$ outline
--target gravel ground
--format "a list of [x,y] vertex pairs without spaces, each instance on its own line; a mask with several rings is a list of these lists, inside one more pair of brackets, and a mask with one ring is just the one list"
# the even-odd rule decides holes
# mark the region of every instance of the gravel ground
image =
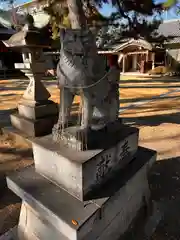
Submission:
[[[125,107],[137,101],[151,99],[152,96],[156,96],[158,95],[167,93],[178,87],[180,87],[180,83],[176,79],[166,80],[162,79],[162,80],[158,79],[148,80],[136,80],[138,79],[132,80],[120,80],[120,99],[121,97],[120,107]],[[0,118],[0,122],[2,126],[9,124],[9,114],[13,109],[17,107],[17,104],[21,97],[28,84],[28,79],[22,79],[20,80],[0,80]],[[59,102],[59,91],[57,88],[56,80],[47,80],[43,81],[51,94],[51,99],[56,102]],[[79,102],[79,98],[77,96],[73,102]]]
[[8,230],[17,224],[18,220],[21,203],[21,200],[9,190],[6,188],[4,188],[5,178],[4,176],[9,174],[12,172],[30,165],[33,163],[32,156],[32,151],[27,144],[23,141],[19,141],[19,142],[11,136],[4,135],[0,135],[0,177],[1,185],[0,189],[2,193],[1,192],[0,199],[0,235]]

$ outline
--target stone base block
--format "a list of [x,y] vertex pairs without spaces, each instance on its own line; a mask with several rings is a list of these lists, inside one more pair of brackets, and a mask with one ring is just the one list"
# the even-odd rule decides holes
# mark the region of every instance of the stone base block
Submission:
[[105,148],[107,149],[115,145],[125,136],[125,137],[132,132],[133,132],[133,128],[126,128],[127,134],[125,131],[124,125],[122,125],[121,121],[123,120],[119,119],[117,121],[111,122],[104,127],[105,128],[95,130],[88,128],[90,129],[85,129],[80,126],[73,126],[65,128],[63,131],[58,134],[56,129],[55,135],[56,133],[58,136],[57,142],[63,143],[64,144],[68,147],[72,148],[78,151],[89,150],[101,148]]
[[18,111],[21,116],[28,119],[35,120],[43,117],[44,119],[47,116],[51,116],[53,115],[58,116],[58,104],[51,101],[49,101],[45,104],[37,105],[34,106],[34,105],[27,104],[23,102],[19,103],[18,106]]
[[56,184],[63,188],[81,201],[86,200],[86,195],[95,187],[107,181],[115,171],[125,167],[133,158],[138,148],[138,136],[139,132],[138,129],[122,125],[119,128],[119,132],[116,131],[116,137],[114,132],[107,131],[102,140],[105,144],[98,145],[95,150],[80,151],[70,148],[62,143],[56,143],[52,141],[52,135],[41,138],[32,140],[32,144],[36,171]]
[[26,134],[31,137],[35,137],[42,136],[49,134],[52,132],[52,129],[57,120],[57,116],[46,116],[46,117],[35,120],[31,120],[23,117],[17,113],[15,114],[10,115],[11,122],[13,126]]
[[129,166],[119,172],[105,184],[95,191],[91,193],[91,200],[84,203],[73,197],[61,188],[51,183],[36,172],[33,167],[28,168],[14,174],[7,178],[7,183],[9,188],[22,198],[23,202],[19,224],[20,231],[19,236],[20,240],[30,240],[37,239],[42,240],[50,239],[57,240],[61,239],[74,240],[111,239],[116,240],[120,238],[128,229],[133,220],[143,205],[148,201],[150,194],[148,183],[148,172],[152,165],[156,159],[156,153],[147,149],[139,148],[136,158],[131,162]]
[[59,232],[49,221],[47,221],[41,217],[39,213],[32,208],[31,209],[30,205],[25,202],[23,202],[21,208],[19,222],[17,230],[18,240],[29,240],[33,239],[44,240],[51,240],[49,239],[56,240],[54,239],[62,240],[66,240],[68,239]]

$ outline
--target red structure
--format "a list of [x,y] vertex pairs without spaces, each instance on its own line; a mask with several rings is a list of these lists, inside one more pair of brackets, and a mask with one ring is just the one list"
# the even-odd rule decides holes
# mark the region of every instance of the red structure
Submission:
[[118,68],[118,56],[116,55],[107,55],[107,60],[108,64],[110,67],[113,66],[117,66]]

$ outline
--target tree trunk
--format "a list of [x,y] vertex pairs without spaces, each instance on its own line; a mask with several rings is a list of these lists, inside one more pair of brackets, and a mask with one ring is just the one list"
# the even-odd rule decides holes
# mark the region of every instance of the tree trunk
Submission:
[[86,19],[83,9],[81,0],[67,0],[67,3],[69,11],[69,16],[71,23],[71,27],[74,29],[78,29],[85,28],[86,26]]

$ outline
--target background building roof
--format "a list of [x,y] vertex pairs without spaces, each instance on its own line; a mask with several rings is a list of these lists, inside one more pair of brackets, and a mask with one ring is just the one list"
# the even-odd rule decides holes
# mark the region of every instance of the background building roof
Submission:
[[166,37],[169,37],[168,43],[180,43],[180,20],[176,19],[177,20],[172,20],[164,21],[161,25],[160,23],[159,30],[158,28],[160,34]]

